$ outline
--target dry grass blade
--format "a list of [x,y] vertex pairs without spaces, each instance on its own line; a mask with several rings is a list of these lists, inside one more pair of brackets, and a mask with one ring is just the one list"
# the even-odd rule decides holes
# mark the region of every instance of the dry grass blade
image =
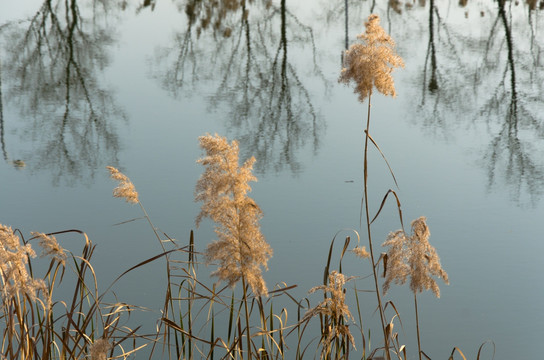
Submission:
[[159,254],[143,261],[133,266],[124,272],[116,278],[108,288],[105,292],[109,291],[118,280],[128,273],[136,269],[152,262],[158,259],[166,256],[171,253],[181,251],[186,251],[184,247],[179,249],[173,249]]
[[131,219],[121,222],[113,224],[113,226],[117,226],[125,224],[136,221],[145,219],[145,216],[141,217],[139,217]]
[[490,359],[494,359],[495,355],[496,348],[495,343],[491,340],[489,340],[480,345],[480,346],[478,350],[477,357],[476,359],[478,360],[480,359],[481,353],[484,347],[487,343],[491,343],[493,347],[493,351],[492,358]]
[[383,262],[383,273],[382,277],[384,277],[385,278],[387,274],[387,270],[388,254],[386,253],[381,253],[380,258],[378,259],[378,263],[379,263],[381,258]]
[[425,356],[427,360],[433,360],[423,351],[421,351],[421,355]]
[[[283,333],[288,327],[283,326],[287,319],[287,315],[285,320],[279,315],[271,314],[272,317],[278,320],[280,326],[276,329],[272,329],[268,330],[264,329],[260,331],[255,332],[251,337],[260,336],[266,336],[267,340],[269,340],[274,344],[274,348],[278,351],[276,355],[280,355],[283,359],[284,353],[283,345],[285,341]],[[263,350],[264,351],[271,355],[275,353],[272,350],[268,351],[263,347],[257,350],[259,353],[263,354]],[[274,338],[273,334],[279,334],[279,342]],[[281,312],[286,314],[285,309]]]
[[399,199],[397,194],[394,190],[390,189],[389,189],[384,197],[376,214],[372,220],[370,222],[371,225],[374,222],[381,212],[389,195],[389,194],[393,194],[396,200],[400,223],[401,223],[401,228],[404,229],[402,213],[400,199]]
[[[347,228],[345,228],[336,232],[331,242],[328,254],[327,261],[324,271],[323,282],[326,286],[329,275],[330,264],[331,262],[334,245],[336,238],[339,234],[345,231],[353,232],[357,237],[358,243],[360,242],[360,238],[359,234],[356,230]],[[341,269],[341,262],[347,248],[347,245],[349,245],[349,236],[348,236],[345,241],[343,250],[339,261],[340,267]]]
[[126,359],[131,355],[139,351],[147,346],[149,344],[144,344],[140,346],[135,348],[128,351],[124,351],[124,350],[121,346],[120,348],[122,349],[122,353],[118,355],[111,358],[107,358],[112,360],[115,359]]
[[389,301],[385,304],[384,309],[385,311],[389,305],[390,306],[393,308],[393,309],[395,313],[391,321],[393,321],[395,317],[397,317],[401,326],[401,327],[404,331],[402,321],[400,314],[397,309],[393,301]]
[[387,159],[384,154],[380,148],[374,140],[370,134],[369,135],[366,129],[364,131],[368,136],[368,137],[370,140],[374,145],[381,155],[385,162],[388,168],[397,188],[400,188],[397,182],[396,178],[392,169]]
[[185,336],[190,337],[190,338],[201,342],[208,345],[212,345],[217,346],[217,342],[219,341],[223,344],[219,345],[225,349],[229,349],[229,348],[222,340],[216,339],[216,341],[215,342],[211,342],[202,338],[200,338],[190,333],[183,329],[174,322],[172,320],[165,318],[161,318],[161,321],[164,323],[170,328],[174,329],[174,330],[184,334]]
[[466,360],[466,358],[462,351],[457,347],[454,347],[450,355],[449,360],[454,360],[454,355],[456,351],[457,351],[464,360]]
[[286,286],[286,287],[269,291],[269,296],[272,297],[281,295],[285,294],[289,296],[288,291],[290,290],[298,287],[299,286],[295,284],[295,285]]
[[383,253],[383,251],[380,255],[380,256],[376,262],[375,267],[378,267],[381,261],[382,262],[383,260],[384,266],[383,276],[385,277],[387,272],[386,268],[387,268],[388,257],[387,253]]

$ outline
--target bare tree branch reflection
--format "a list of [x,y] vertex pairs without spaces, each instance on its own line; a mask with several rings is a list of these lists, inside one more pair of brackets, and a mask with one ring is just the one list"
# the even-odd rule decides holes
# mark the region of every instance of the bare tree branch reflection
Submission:
[[[244,0],[237,6],[230,7],[230,13],[216,8],[218,14],[223,14],[222,20],[213,17],[202,20],[201,11],[191,12],[199,1],[189,1],[184,8],[189,19],[187,29],[184,33],[176,35],[177,50],[174,57],[171,51],[163,50],[155,62],[165,72],[159,73],[161,83],[175,95],[185,86],[191,86],[191,90],[206,79],[216,90],[209,98],[210,110],[219,111],[226,107],[227,127],[240,142],[244,155],[253,154],[257,157],[256,171],[263,173],[269,170],[280,171],[286,167],[295,174],[301,167],[297,153],[310,142],[314,153],[319,147],[319,140],[323,126],[312,103],[310,94],[298,73],[301,66],[309,65],[291,61],[289,55],[289,42],[304,46],[313,45],[312,75],[324,79],[315,59],[315,47],[312,30],[287,10],[286,1],[282,0],[278,7],[264,1],[260,9],[255,9],[259,4],[251,8],[254,20],[249,16],[250,10]],[[204,35],[208,22],[213,35],[213,41],[195,40]],[[197,46],[196,41],[208,46],[211,41],[215,47],[208,53]],[[198,18],[197,35],[192,29]],[[205,67],[201,66],[205,58]],[[238,22],[233,22],[237,16]]]
[[0,61],[0,147],[2,152],[2,156],[5,162],[13,166],[17,169],[23,168],[27,165],[23,160],[19,159],[12,159],[8,153],[7,149],[5,136],[4,117],[3,95],[2,90],[2,72],[3,70],[2,65],[2,61]]
[[[22,135],[25,139],[31,139],[36,146],[28,156],[32,163],[32,169],[52,171],[53,181],[56,185],[62,180],[69,184],[79,180],[90,181],[96,168],[101,167],[106,162],[115,164],[120,141],[110,120],[114,118],[124,118],[123,112],[117,107],[109,90],[102,88],[95,77],[96,70],[103,70],[108,64],[108,57],[104,48],[113,42],[110,29],[97,23],[95,18],[88,21],[82,17],[76,0],[62,1],[45,0],[34,16],[23,27],[11,27],[9,32],[3,31],[2,35],[9,37],[7,48],[7,59],[4,63],[10,86],[8,98],[19,105],[22,118],[32,120]],[[108,11],[107,1],[101,0],[101,11]]]
[[0,59],[0,146],[2,151],[2,155],[4,159],[4,161],[8,162],[9,160],[5,142],[4,118],[3,113],[3,105],[2,84],[2,63]]
[[[533,204],[541,195],[544,184],[544,149],[542,145],[544,138],[544,119],[542,115],[541,97],[544,81],[541,70],[541,41],[535,37],[537,22],[542,20],[534,15],[534,11],[529,9],[526,23],[519,22],[519,12],[514,16],[515,3],[499,0],[496,9],[481,10],[480,16],[487,14],[497,14],[486,22],[482,21],[482,28],[489,24],[488,37],[467,32],[462,26],[454,25],[442,17],[434,0],[430,0],[428,10],[429,38],[421,80],[422,87],[419,117],[426,129],[440,129],[447,136],[450,127],[462,125],[459,120],[468,119],[467,125],[476,126],[484,121],[492,137],[484,156],[484,160],[488,175],[489,190],[499,181],[504,181],[512,191],[512,197],[521,203],[528,197]],[[460,6],[465,6],[467,2],[461,2]],[[518,20],[514,28],[514,18]]]
[[[492,96],[482,109],[484,113],[489,114],[495,109],[502,109],[502,114],[496,114],[497,118],[503,117],[504,121],[500,130],[490,144],[485,156],[488,163],[489,188],[493,187],[498,178],[497,173],[501,173],[500,177],[511,186],[512,197],[519,201],[527,191],[533,203],[543,193],[544,179],[544,159],[542,155],[544,149],[541,145],[544,140],[544,119],[540,112],[540,118],[529,110],[525,105],[534,102],[540,102],[539,98],[533,96],[522,87],[518,87],[516,72],[515,41],[513,37],[511,11],[508,15],[505,6],[505,0],[498,0],[498,18],[503,26],[507,57],[502,77]],[[520,57],[518,65],[523,68],[524,64]],[[494,38],[493,32],[489,38],[490,44]],[[535,75],[534,68],[530,76]],[[539,90],[538,94],[543,94]]]
[[[449,24],[442,18],[440,11],[434,0],[430,0],[428,4],[428,39],[424,65],[420,80],[421,86],[421,99],[417,114],[425,129],[437,135],[439,131],[442,137],[447,138],[452,124],[448,123],[448,114],[457,113],[471,113],[474,108],[474,94],[467,90],[466,82],[468,69],[461,55],[467,52],[467,48],[473,49],[480,46],[479,41],[464,42],[465,36],[456,29],[450,28]],[[420,2],[421,7],[427,7],[426,2]]]

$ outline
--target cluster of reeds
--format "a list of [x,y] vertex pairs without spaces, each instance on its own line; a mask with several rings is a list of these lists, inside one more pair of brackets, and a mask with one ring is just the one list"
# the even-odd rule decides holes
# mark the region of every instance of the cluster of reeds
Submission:
[[[0,307],[0,326],[2,337],[0,359],[102,359],[111,358],[115,352],[120,359],[128,357],[132,351],[124,349],[124,343],[133,337],[132,331],[128,328],[120,325],[129,314],[130,308],[127,304],[103,302],[103,295],[99,295],[97,279],[90,261],[95,248],[85,233],[75,230],[71,230],[48,234],[33,232],[27,240],[19,230],[13,230],[10,226],[0,225],[0,283],[2,295],[2,303]],[[80,255],[75,255],[60,246],[56,238],[61,235],[67,238],[74,235],[82,240],[82,251]],[[40,277],[37,273],[38,266],[34,268],[32,258],[36,257],[35,242],[42,250],[41,257],[49,257],[49,263]],[[67,290],[71,290],[71,298],[56,299],[56,293],[59,288],[65,295]],[[67,289],[62,286],[69,283]]]
[[[136,188],[129,178],[114,167],[108,167],[111,177],[119,183],[112,195],[139,205],[161,248],[160,252],[130,268],[118,277],[105,292],[99,293],[98,282],[90,260],[95,247],[83,232],[72,230],[49,234],[35,233],[26,241],[20,231],[0,225],[0,266],[2,301],[0,321],[4,324],[0,359],[108,359],[125,358],[149,344],[149,358],[188,359],[302,359],[306,356],[328,359],[349,359],[351,349],[358,349],[352,331],[354,325],[362,334],[361,359],[407,359],[407,349],[393,329],[394,321],[399,315],[393,302],[383,299],[392,282],[401,285],[409,281],[414,297],[419,358],[426,356],[421,347],[417,294],[430,289],[438,298],[440,293],[436,278],[448,279],[435,250],[429,243],[430,232],[424,216],[411,222],[411,234],[405,233],[399,197],[393,189],[387,191],[379,208],[372,217],[368,194],[368,155],[370,142],[384,156],[370,133],[371,96],[375,88],[384,95],[396,95],[391,71],[404,63],[396,53],[393,39],[380,27],[378,15],[371,15],[366,23],[366,32],[358,36],[361,41],[346,51],[340,81],[347,83],[354,82],[360,101],[369,101],[364,133],[363,196],[368,252],[356,230],[357,244],[351,251],[358,257],[369,260],[383,336],[383,345],[369,350],[368,356],[357,289],[354,284],[358,325],[348,306],[346,284],[356,278],[342,273],[342,260],[350,245],[350,236],[344,243],[338,268],[331,270],[331,259],[336,236],[332,240],[321,286],[311,288],[309,294],[322,291],[324,299],[312,307],[309,299],[296,300],[289,291],[296,285],[277,284],[269,291],[262,275],[273,252],[260,229],[261,209],[249,195],[251,181],[257,181],[251,170],[256,159],[250,158],[240,165],[238,143],[217,135],[206,135],[198,138],[205,155],[197,161],[206,168],[195,187],[195,200],[202,203],[196,222],[197,227],[206,217],[214,222],[217,239],[200,252],[196,249],[193,230],[185,247],[155,227],[142,204]],[[121,318],[129,315],[134,308],[123,303],[107,304],[103,298],[116,282],[127,273],[160,259],[165,260],[165,296],[156,330],[152,335],[140,334],[121,324]],[[390,196],[395,196],[401,229],[391,233],[382,245],[389,249],[377,258],[371,227]],[[61,247],[54,236],[80,235],[84,240],[82,254],[77,256]],[[55,290],[63,281],[67,267],[72,271],[73,295],[70,302],[56,299]],[[31,259],[36,255],[31,243],[36,241],[50,261],[43,276],[36,276]],[[211,274],[219,280],[211,285],[198,276],[199,258],[207,265],[217,266]],[[274,302],[280,296],[295,305],[297,320],[289,324],[287,307],[277,307]],[[319,333],[306,342],[308,329],[319,318]],[[388,305],[396,310],[392,319],[385,316]],[[313,354],[306,355],[316,339],[318,344]],[[450,359],[457,352],[464,358],[460,350],[454,347]],[[379,266],[383,267],[383,280],[379,275]]]

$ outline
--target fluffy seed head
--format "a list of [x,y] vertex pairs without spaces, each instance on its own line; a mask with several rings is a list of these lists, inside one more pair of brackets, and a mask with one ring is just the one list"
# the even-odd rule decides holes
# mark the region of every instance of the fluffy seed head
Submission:
[[16,236],[11,227],[0,224],[0,284],[2,287],[2,300],[6,305],[10,299],[20,294],[25,295],[32,301],[36,301],[38,291],[46,293],[47,289],[45,283],[42,279],[35,279],[30,276],[27,270],[28,257],[35,257],[36,255],[30,244],[22,245],[18,236]]
[[362,247],[358,245],[354,249],[350,250],[358,257],[363,258],[368,258],[370,257],[370,253],[367,251],[365,246],[362,246]]
[[361,102],[372,93],[373,85],[380,92],[385,95],[396,96],[393,78],[391,74],[395,67],[404,67],[404,63],[401,57],[396,54],[394,41],[379,24],[380,20],[378,15],[372,14],[365,23],[366,31],[357,37],[364,43],[358,43],[351,45],[344,55],[344,62],[339,81],[347,84],[352,81],[356,84],[355,92],[359,94],[359,99]]
[[330,351],[333,341],[336,339],[342,338],[349,341],[355,349],[354,339],[348,328],[350,327],[343,323],[349,320],[354,320],[345,301],[345,292],[344,287],[345,283],[353,279],[353,277],[346,278],[343,274],[333,270],[328,277],[328,284],[315,287],[308,292],[313,293],[319,290],[324,291],[325,299],[315,307],[309,310],[304,316],[303,321],[306,321],[315,316],[319,315],[328,316],[331,320],[331,324],[329,329],[327,329],[327,336],[321,340],[322,346],[322,357],[325,358]]
[[448,274],[441,267],[440,260],[434,247],[429,244],[428,240],[430,236],[430,232],[425,217],[421,217],[411,222],[412,230],[412,235],[408,236],[401,230],[389,234],[387,239],[382,246],[388,246],[386,272],[386,279],[383,285],[383,290],[385,294],[390,286],[391,282],[401,285],[405,283],[408,277],[410,277],[410,288],[414,293],[418,293],[424,290],[432,290],[436,297],[440,298],[440,290],[436,282],[433,277],[442,278],[445,283],[449,284]]
[[196,220],[197,227],[205,216],[217,223],[215,230],[218,239],[206,247],[206,258],[208,263],[218,262],[220,267],[212,274],[234,286],[243,277],[257,295],[267,294],[266,286],[262,276],[261,267],[267,270],[267,263],[272,254],[272,250],[260,230],[259,221],[263,213],[254,200],[247,195],[251,188],[248,183],[257,180],[252,173],[252,168],[255,158],[248,159],[243,165],[239,166],[239,149],[236,140],[229,144],[225,137],[206,135],[199,138],[201,147],[207,155],[196,161],[206,167],[205,171],[197,182],[195,192],[195,201],[202,201],[201,211]]
[[[341,316],[346,320],[353,319],[353,318],[345,301],[344,284],[353,279],[352,277],[346,278],[343,274],[333,270],[328,277],[328,284],[317,286],[311,289],[308,293],[313,293],[321,289],[325,294],[327,298],[316,307],[308,312],[306,316],[309,314],[312,316],[319,314],[331,316],[339,320]],[[326,295],[330,293],[330,298]]]
[[57,261],[63,265],[64,265],[67,256],[64,249],[61,247],[54,236],[47,236],[46,234],[37,232],[31,232],[31,235],[39,239],[39,244],[43,250],[41,256],[50,256]]
[[117,169],[111,166],[105,167],[109,170],[111,178],[118,181],[119,185],[113,190],[113,197],[124,198],[127,202],[135,204],[139,202],[138,192],[136,191],[135,187],[128,177],[122,173]]

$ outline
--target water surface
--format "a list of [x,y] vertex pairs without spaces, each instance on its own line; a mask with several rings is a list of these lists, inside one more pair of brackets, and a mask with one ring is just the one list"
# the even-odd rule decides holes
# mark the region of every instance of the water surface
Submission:
[[[254,1],[224,13],[215,8],[209,19],[188,1],[159,0],[148,6],[115,1],[73,0],[67,12],[62,1],[25,1],[0,4],[0,126],[1,150],[0,223],[30,231],[50,232],[74,228],[85,231],[97,245],[95,268],[105,287],[118,273],[161,251],[146,222],[112,225],[141,215],[140,210],[110,196],[114,184],[108,177],[105,165],[117,166],[132,179],[149,214],[160,229],[185,244],[200,206],[193,202],[194,186],[203,169],[194,162],[200,155],[197,136],[216,133],[240,140],[242,156],[257,158],[252,196],[264,211],[262,230],[275,252],[265,278],[270,287],[279,282],[299,285],[292,293],[300,298],[320,283],[331,239],[343,228],[360,230],[363,132],[366,108],[349,87],[337,83],[343,51],[363,29],[364,19],[372,12],[381,15],[382,25],[395,40],[407,67],[394,73],[398,97],[373,96],[371,132],[390,163],[399,184],[398,190],[378,152],[371,152],[369,198],[375,212],[388,189],[397,190],[406,223],[422,215],[427,216],[434,244],[452,284],[443,286],[440,300],[427,293],[420,296],[423,350],[432,358],[447,358],[455,345],[473,359],[482,343],[490,339],[496,344],[496,359],[538,359],[544,314],[539,302],[544,294],[541,222],[544,214],[542,191],[544,183],[543,24],[542,2],[368,1]],[[145,319],[156,320],[164,286],[161,265],[153,266],[123,280],[116,290],[118,298],[155,309]],[[411,296],[408,287],[395,287],[388,295],[403,316],[404,331],[401,335],[413,359],[416,353]],[[373,226],[374,239],[379,243],[400,226],[395,205],[390,202]],[[366,276],[371,272],[368,265],[348,254],[343,270],[347,275]],[[195,232],[198,250],[214,239],[213,224],[206,222]],[[374,295],[363,294],[366,325],[375,330]],[[357,288],[372,289],[371,281],[360,279]]]

